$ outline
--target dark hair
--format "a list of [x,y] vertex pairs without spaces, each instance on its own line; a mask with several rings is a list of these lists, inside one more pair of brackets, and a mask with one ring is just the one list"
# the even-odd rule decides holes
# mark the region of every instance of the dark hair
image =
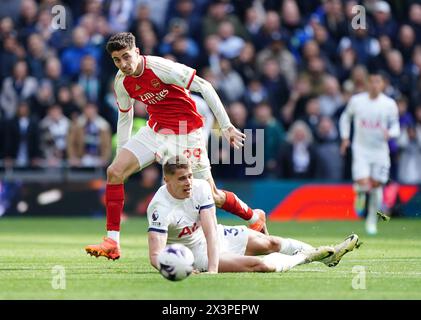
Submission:
[[174,175],[177,169],[186,169],[190,168],[191,165],[189,159],[183,155],[177,155],[179,156],[174,156],[168,159],[163,166],[163,168],[164,176],[173,175]]
[[381,69],[374,69],[376,70],[372,70],[369,72],[369,76],[379,76],[384,80],[382,81],[387,81],[388,79],[388,77],[385,71]]
[[135,38],[133,34],[129,32],[122,32],[114,35],[109,39],[106,45],[106,49],[109,54],[112,54],[112,52],[117,51],[128,48],[128,49],[132,49],[135,45]]

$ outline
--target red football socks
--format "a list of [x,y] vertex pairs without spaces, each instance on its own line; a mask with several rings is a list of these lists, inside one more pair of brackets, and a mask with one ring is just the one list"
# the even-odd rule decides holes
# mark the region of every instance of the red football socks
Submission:
[[251,208],[237,197],[234,193],[228,191],[222,190],[226,195],[226,199],[225,203],[221,207],[222,209],[238,216],[245,220],[250,220],[253,216],[253,212]]
[[124,204],[124,184],[106,184],[106,192],[105,196],[106,208],[107,231],[120,231],[120,226],[121,216]]

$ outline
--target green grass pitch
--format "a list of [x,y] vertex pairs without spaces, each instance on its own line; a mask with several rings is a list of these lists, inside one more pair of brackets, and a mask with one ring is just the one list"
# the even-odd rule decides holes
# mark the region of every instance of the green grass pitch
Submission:
[[[362,221],[350,222],[307,222],[269,223],[269,231],[273,234],[299,239],[314,245],[332,244],[340,241],[351,232],[358,233],[363,243],[360,248],[345,256],[337,267],[329,268],[319,263],[299,266],[286,273],[235,273],[212,275],[193,275],[181,282],[171,282],[165,279],[149,265],[147,245],[146,219],[134,218],[124,222],[121,235],[122,257],[117,262],[89,256],[83,250],[85,245],[99,242],[104,234],[105,219],[0,218],[0,299],[159,299],[163,300],[180,299],[234,299],[238,300],[267,299],[421,299],[421,220],[393,219],[389,222],[379,222],[379,235],[372,237],[365,235]],[[53,267],[58,265],[65,268],[65,289],[52,289]],[[353,289],[353,282],[362,286],[363,273],[357,275],[356,270],[365,270],[365,289]],[[219,220],[225,224],[239,224],[240,220]]]

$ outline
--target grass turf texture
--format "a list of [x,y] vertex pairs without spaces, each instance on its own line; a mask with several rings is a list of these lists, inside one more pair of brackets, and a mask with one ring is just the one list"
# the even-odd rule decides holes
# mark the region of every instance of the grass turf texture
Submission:
[[[233,273],[213,275],[194,275],[180,282],[169,282],[151,267],[148,260],[146,220],[132,218],[122,225],[122,257],[117,262],[88,256],[83,249],[85,245],[97,243],[104,234],[105,220],[99,219],[0,218],[0,299],[202,299],[395,299],[421,299],[421,220],[393,219],[389,222],[379,222],[379,236],[365,236],[362,221],[353,222],[269,223],[269,230],[272,234],[299,239],[316,246],[340,242],[347,234],[358,233],[363,244],[361,248],[350,253],[334,268],[329,268],[319,263],[299,266],[286,273]],[[52,289],[52,268],[57,265],[64,266],[66,275],[66,290],[56,290]],[[354,290],[351,282],[358,275],[352,272],[354,266],[364,266],[366,273],[366,289]],[[239,220],[219,220],[225,224],[239,224]]]

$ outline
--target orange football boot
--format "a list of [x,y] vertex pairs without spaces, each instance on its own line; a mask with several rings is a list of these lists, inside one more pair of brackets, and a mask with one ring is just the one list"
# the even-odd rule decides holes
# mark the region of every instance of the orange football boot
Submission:
[[[253,212],[257,213],[259,217],[258,220],[251,224],[249,226],[250,229],[260,232],[264,231],[264,230],[266,223],[266,216],[264,211],[260,209],[254,209]],[[268,232],[263,232],[266,233]]]
[[120,248],[118,243],[114,240],[110,238],[104,236],[103,240],[104,240],[101,244],[97,245],[89,245],[85,248],[86,252],[92,256],[98,257],[103,256],[109,259],[115,260],[120,258]]

